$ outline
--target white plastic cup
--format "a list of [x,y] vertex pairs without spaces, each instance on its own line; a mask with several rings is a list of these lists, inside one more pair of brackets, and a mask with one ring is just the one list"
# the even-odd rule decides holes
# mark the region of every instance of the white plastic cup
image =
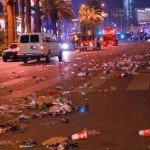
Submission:
[[145,129],[147,130],[141,130],[139,131],[139,135],[144,136],[150,136],[150,129]]
[[85,131],[83,131],[72,135],[71,138],[73,140],[77,140],[87,138],[87,132]]

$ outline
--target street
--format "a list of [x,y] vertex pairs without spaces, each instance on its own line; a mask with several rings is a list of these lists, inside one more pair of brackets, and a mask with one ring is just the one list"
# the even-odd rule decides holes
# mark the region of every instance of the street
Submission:
[[[81,52],[77,50],[73,51],[63,51],[63,62],[59,62],[57,58],[52,58],[51,63],[46,63],[44,59],[37,63],[36,60],[30,61],[26,65],[21,61],[14,62],[10,61],[3,63],[0,57],[0,125],[8,123],[19,126],[26,125],[28,126],[24,132],[18,132],[10,131],[4,133],[0,133],[0,140],[10,140],[14,144],[10,144],[3,146],[0,145],[0,150],[19,150],[19,143],[25,139],[31,138],[37,142],[37,145],[30,149],[41,150],[48,149],[41,145],[41,142],[50,138],[60,136],[68,137],[85,129],[98,131],[99,134],[90,135],[85,139],[77,140],[78,144],[77,150],[146,150],[150,149],[150,138],[138,135],[138,131],[150,128],[150,80],[150,43],[142,42],[137,43],[123,43],[118,46],[114,46],[102,47],[102,51],[89,51]],[[29,122],[25,123],[21,122],[17,119],[20,113],[30,116],[30,113],[38,113],[40,108],[35,108],[21,109],[21,112],[8,112],[8,108],[1,106],[8,105],[15,106],[19,104],[28,104],[31,98],[37,99],[41,96],[51,96],[56,98],[63,97],[72,101],[74,107],[80,107],[84,106],[87,99],[89,104],[89,110],[71,112],[63,115],[53,116],[47,115],[49,116],[33,119],[29,118]],[[69,123],[60,122],[62,118],[67,118]]]

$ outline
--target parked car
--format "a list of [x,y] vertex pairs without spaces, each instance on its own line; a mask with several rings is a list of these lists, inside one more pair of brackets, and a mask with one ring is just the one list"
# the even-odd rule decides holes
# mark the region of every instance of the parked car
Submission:
[[75,45],[73,43],[69,42],[62,42],[61,47],[63,51],[71,51],[75,50]]
[[18,52],[19,48],[18,50],[18,44],[17,43],[13,43],[11,44],[4,50],[2,54],[2,58],[4,62],[8,62],[6,61],[9,60],[9,59],[15,61],[17,59],[19,59],[18,54],[17,56]]
[[93,50],[100,50],[101,48],[100,42],[99,41],[99,46],[96,41],[92,40],[85,40],[81,42],[79,47],[79,51]]
[[19,49],[18,54],[17,54],[19,58],[22,58],[23,62],[26,63],[27,63],[29,59],[37,59],[38,62],[41,58],[45,58],[47,62],[50,62],[51,58],[52,57],[57,56],[60,62],[61,60],[62,62],[62,52],[61,43],[59,43],[55,37],[49,35],[45,36],[44,36],[40,33],[23,33],[25,34],[21,34],[18,39],[18,45]]
[[103,35],[102,40],[102,45],[105,46],[111,45],[116,46],[118,45],[118,40],[116,36],[117,35],[113,35],[109,34],[111,35]]

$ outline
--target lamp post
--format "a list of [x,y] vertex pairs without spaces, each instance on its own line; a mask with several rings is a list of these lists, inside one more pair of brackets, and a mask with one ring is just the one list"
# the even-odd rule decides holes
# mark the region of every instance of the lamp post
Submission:
[[[107,14],[106,16],[106,14],[105,12],[106,17],[107,17],[106,20],[106,24],[103,25],[109,26],[108,25],[108,17],[107,16],[109,15]],[[106,8],[106,7],[105,3],[102,3],[101,6],[103,9]]]

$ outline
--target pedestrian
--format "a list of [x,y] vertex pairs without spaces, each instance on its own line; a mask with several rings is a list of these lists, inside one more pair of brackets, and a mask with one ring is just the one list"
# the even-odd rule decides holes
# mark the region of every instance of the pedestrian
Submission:
[[101,49],[101,45],[99,37],[97,37],[96,40],[96,45],[99,51]]

